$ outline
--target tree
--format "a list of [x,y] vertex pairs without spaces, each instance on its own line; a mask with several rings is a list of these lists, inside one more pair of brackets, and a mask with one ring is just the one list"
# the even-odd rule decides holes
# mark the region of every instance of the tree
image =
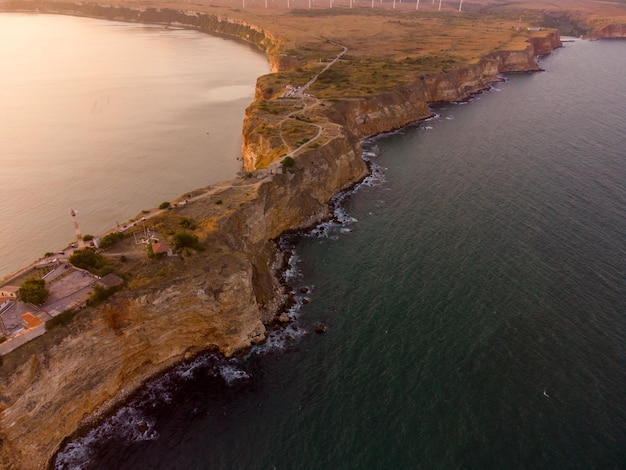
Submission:
[[292,157],[288,156],[284,158],[281,163],[283,167],[288,168],[290,168],[294,166],[295,165],[295,161]]
[[100,255],[92,248],[86,248],[81,250],[76,250],[69,258],[70,263],[75,266],[82,269],[90,270],[97,270],[102,268],[105,264],[105,259]]
[[27,279],[19,289],[18,294],[19,299],[24,302],[39,306],[43,305],[48,298],[49,292],[45,287],[45,281],[42,279]]
[[121,232],[111,232],[103,237],[100,241],[99,245],[102,250],[106,249],[112,246],[121,241],[126,237],[125,233]]
[[185,247],[189,247],[198,250],[202,248],[200,244],[196,235],[185,232],[176,232],[173,236],[173,244],[175,248],[180,250]]

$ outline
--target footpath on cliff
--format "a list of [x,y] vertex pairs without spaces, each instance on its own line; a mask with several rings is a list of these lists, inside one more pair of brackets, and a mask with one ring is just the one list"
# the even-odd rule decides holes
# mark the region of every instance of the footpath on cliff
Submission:
[[[209,348],[230,357],[263,340],[290,297],[279,277],[284,260],[274,240],[287,231],[310,226],[329,216],[328,203],[331,197],[365,177],[368,169],[361,158],[360,139],[398,128],[428,116],[430,102],[464,99],[498,79],[501,72],[539,70],[534,57],[560,46],[558,30],[545,28],[546,11],[533,8],[525,11],[510,5],[489,10],[487,2],[477,2],[461,13],[456,5],[446,4],[441,12],[425,1],[418,12],[405,3],[393,10],[389,1],[378,9],[335,4],[335,8],[265,9],[261,3],[237,10],[222,0],[193,4],[193,12],[180,12],[176,4],[149,2],[138,8],[129,1],[105,6],[43,2],[12,4],[62,13],[187,26],[253,41],[266,50],[274,73],[258,78],[255,101],[248,107],[243,127],[242,174],[233,180],[190,192],[186,203],[154,215],[150,222],[167,238],[182,231],[198,242],[181,248],[177,256],[156,258],[138,257],[120,261],[127,238],[108,252],[126,283],[125,288],[98,307],[82,310],[71,322],[5,357],[0,377],[0,468],[43,468],[68,436],[104,417],[146,381]],[[567,18],[581,28],[616,31],[603,16],[583,17],[559,9],[557,18]]]

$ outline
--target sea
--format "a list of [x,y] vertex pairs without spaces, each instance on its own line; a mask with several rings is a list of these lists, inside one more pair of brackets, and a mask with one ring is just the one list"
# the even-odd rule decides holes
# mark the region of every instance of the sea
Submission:
[[432,118],[361,143],[373,175],[333,201],[336,217],[307,233],[282,238],[280,244],[292,257],[284,276],[296,295],[290,326],[272,331],[269,340],[241,357],[225,360],[208,352],[182,364],[144,387],[123,406],[97,426],[65,442],[53,465],[58,469],[620,469],[626,461],[626,131],[626,42],[573,40],[539,61],[545,72],[508,75],[468,101],[432,107]]
[[241,168],[242,125],[245,109],[253,99],[257,77],[269,72],[268,60],[261,51],[249,45],[193,31],[157,25],[144,25],[56,15],[0,12],[0,222],[0,279],[21,269],[49,252],[57,252],[76,240],[70,209],[76,210],[81,234],[98,236],[142,213],[195,189],[234,177]]

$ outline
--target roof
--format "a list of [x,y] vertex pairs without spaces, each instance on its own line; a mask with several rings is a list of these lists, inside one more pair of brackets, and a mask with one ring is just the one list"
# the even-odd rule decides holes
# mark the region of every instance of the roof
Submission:
[[28,329],[37,327],[43,323],[39,318],[35,316],[30,312],[27,312],[23,314],[22,313],[21,317],[24,321],[26,324]]
[[0,287],[0,292],[11,293],[15,293],[16,295],[19,290],[19,286],[5,285],[7,286]]
[[165,243],[161,242],[153,242],[151,245],[154,254],[166,253],[170,251],[170,247]]
[[109,273],[98,280],[98,283],[102,285],[107,288],[118,286],[123,284],[124,280],[118,276],[112,273]]

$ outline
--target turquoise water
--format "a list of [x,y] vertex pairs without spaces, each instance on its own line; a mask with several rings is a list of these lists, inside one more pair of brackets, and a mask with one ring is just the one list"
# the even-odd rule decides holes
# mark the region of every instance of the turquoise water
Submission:
[[[338,199],[337,219],[308,235],[283,241],[295,253],[288,279],[304,303],[292,312],[295,323],[243,359],[224,361],[208,354],[181,366],[139,393],[134,401],[97,429],[68,445],[56,468],[72,468],[82,461],[86,468],[276,468],[280,469],[621,468],[626,460],[626,352],[624,346],[626,276],[626,88],[626,42],[573,42],[542,61],[545,73],[514,75],[467,103],[436,108],[436,118],[363,144],[375,173],[356,190]],[[322,336],[312,332],[320,321],[328,327]]]

